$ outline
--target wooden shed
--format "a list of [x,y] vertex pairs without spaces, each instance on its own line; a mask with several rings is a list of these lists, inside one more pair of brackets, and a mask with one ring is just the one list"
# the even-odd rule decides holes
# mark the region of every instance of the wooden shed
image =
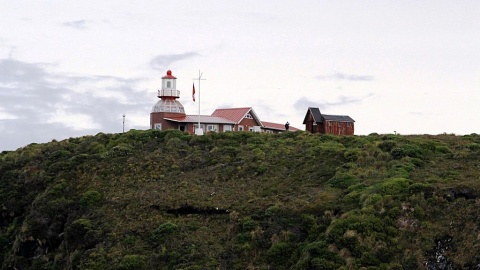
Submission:
[[306,114],[303,122],[306,126],[305,130],[314,133],[328,134],[339,135],[354,135],[354,120],[350,117],[346,115],[330,115],[322,114],[318,108],[309,107]]

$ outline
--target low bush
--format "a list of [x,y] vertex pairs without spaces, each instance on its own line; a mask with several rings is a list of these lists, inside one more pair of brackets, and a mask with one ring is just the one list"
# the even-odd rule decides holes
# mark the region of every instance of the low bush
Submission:
[[383,195],[397,195],[407,194],[408,192],[411,181],[407,179],[403,178],[390,178],[379,184],[375,186],[375,190],[378,192]]
[[337,173],[334,177],[329,180],[328,180],[327,184],[332,187],[338,188],[345,189],[349,187],[358,183],[358,181],[357,177],[351,174],[347,173]]
[[121,270],[139,270],[146,269],[147,265],[146,257],[143,255],[138,255],[134,254],[132,255],[125,255],[122,259],[119,268]]
[[101,193],[95,190],[90,190],[83,193],[83,194],[79,201],[80,205],[85,206],[83,207],[95,206],[99,206],[101,201],[102,201],[103,197]]

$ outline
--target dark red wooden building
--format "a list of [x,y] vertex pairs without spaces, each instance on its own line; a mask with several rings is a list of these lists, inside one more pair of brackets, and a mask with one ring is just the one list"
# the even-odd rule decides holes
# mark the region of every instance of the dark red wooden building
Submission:
[[344,115],[330,115],[322,114],[318,108],[309,107],[303,122],[306,126],[305,130],[314,133],[328,134],[341,135],[354,135],[354,121],[351,117]]

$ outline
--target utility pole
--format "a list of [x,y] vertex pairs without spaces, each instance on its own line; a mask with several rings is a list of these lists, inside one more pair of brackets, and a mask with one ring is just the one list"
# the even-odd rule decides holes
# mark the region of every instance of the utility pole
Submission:
[[124,134],[125,130],[125,114],[123,114],[123,126],[122,131]]

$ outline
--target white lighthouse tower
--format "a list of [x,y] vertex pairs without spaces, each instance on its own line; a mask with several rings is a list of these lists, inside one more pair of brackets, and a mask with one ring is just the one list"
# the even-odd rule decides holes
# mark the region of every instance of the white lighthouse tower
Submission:
[[166,117],[180,117],[185,116],[184,106],[176,99],[180,97],[180,91],[176,89],[176,80],[177,78],[173,76],[171,70],[168,70],[165,76],[162,77],[162,83],[161,90],[158,90],[157,97],[161,99],[153,106],[152,111],[150,115],[150,128],[160,130],[170,128],[168,122],[163,119]]

